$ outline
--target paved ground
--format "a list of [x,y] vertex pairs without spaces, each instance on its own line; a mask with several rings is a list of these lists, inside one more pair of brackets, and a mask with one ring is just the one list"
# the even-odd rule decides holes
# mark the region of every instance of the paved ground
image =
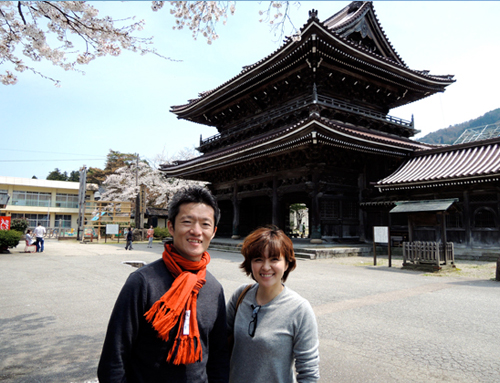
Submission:
[[[393,261],[393,268],[389,269],[381,256],[375,268],[370,258],[299,260],[297,269],[291,273],[287,285],[309,299],[317,315],[320,332],[321,382],[500,382],[500,348],[498,344],[498,330],[500,326],[500,282],[494,281],[494,264],[459,263],[460,272],[438,277],[420,272],[400,270],[397,259]],[[146,243],[134,244],[134,251],[124,251],[124,244],[81,244],[48,240],[43,254],[23,254],[21,246],[7,254],[0,254],[0,382],[70,382],[79,383],[95,381],[95,372],[108,319],[116,297],[127,276],[136,269],[121,263],[135,260],[149,262],[160,257],[161,243],[155,243],[153,249],[146,248]],[[242,255],[227,252],[211,251],[212,259],[209,269],[223,283],[227,298],[241,284],[250,281],[238,268]]]

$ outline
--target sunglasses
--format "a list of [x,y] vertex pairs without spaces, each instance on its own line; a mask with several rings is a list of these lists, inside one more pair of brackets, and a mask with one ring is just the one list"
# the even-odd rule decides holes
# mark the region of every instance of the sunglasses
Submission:
[[262,306],[258,305],[256,306],[252,305],[252,310],[253,308],[252,315],[252,319],[250,323],[249,322],[248,332],[249,336],[253,338],[255,334],[257,323],[257,315],[261,307]]

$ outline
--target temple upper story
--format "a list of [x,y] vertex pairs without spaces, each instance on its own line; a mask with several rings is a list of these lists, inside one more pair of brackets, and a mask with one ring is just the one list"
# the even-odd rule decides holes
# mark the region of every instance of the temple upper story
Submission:
[[287,37],[283,45],[275,51],[254,64],[244,67],[240,73],[214,89],[204,92],[184,105],[173,106],[170,110],[180,118],[216,127],[220,134],[201,141],[199,150],[206,153],[248,138],[248,137],[277,129],[291,122],[303,119],[314,114],[331,120],[363,127],[386,134],[409,138],[419,132],[414,129],[413,121],[407,121],[388,115],[391,109],[419,100],[444,90],[455,81],[452,75],[432,75],[428,72],[410,69],[391,45],[376,16],[372,2],[354,2],[321,23],[315,10],[309,11],[309,18],[297,34]]

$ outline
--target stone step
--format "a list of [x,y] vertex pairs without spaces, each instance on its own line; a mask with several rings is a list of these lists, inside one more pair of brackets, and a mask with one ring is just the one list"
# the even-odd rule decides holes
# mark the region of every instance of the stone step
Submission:
[[363,256],[368,256],[372,251],[370,246],[357,246],[355,247],[341,247],[321,248],[317,249],[311,248],[301,248],[296,250],[295,253],[296,257],[301,258],[313,259],[328,258],[342,257]]
[[[308,259],[330,258],[339,257],[362,256],[369,256],[372,252],[372,247],[369,245],[361,246],[363,245],[351,246],[326,246],[324,244],[315,246],[311,245],[303,248],[304,245],[294,246],[295,255],[297,258]],[[230,242],[213,240],[210,245],[209,249],[217,250],[221,251],[240,252],[241,247],[241,243],[237,242]]]

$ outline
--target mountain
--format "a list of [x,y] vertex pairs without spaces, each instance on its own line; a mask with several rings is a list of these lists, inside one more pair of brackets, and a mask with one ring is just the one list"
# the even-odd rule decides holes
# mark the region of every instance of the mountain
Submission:
[[458,124],[450,126],[449,127],[432,132],[421,138],[417,139],[417,141],[430,144],[453,144],[461,135],[466,129],[481,127],[497,123],[500,124],[500,108],[488,112],[482,116],[472,120]]

